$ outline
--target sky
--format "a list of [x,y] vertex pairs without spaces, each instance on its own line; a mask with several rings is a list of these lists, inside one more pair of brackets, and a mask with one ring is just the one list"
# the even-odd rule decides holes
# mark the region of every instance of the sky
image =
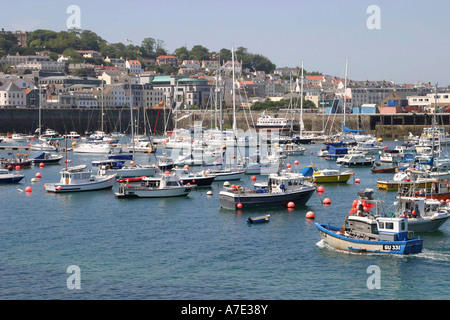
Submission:
[[[0,11],[0,27],[9,30],[32,31],[38,29],[47,29],[57,31],[67,30],[68,20],[73,21],[72,11],[67,12],[69,5],[77,5],[80,10],[79,20],[81,28],[93,31],[110,43],[120,42],[127,44],[127,39],[139,46],[145,37],[163,40],[167,51],[171,53],[177,48],[184,46],[190,49],[195,45],[201,45],[212,51],[242,47],[247,48],[248,52],[265,56],[278,67],[291,67],[300,66],[303,60],[305,70],[341,77],[345,77],[345,63],[348,58],[348,78],[355,80],[392,80],[397,83],[429,82],[443,86],[450,85],[450,17],[450,0],[417,1],[413,0],[325,0],[321,1],[287,0],[270,1],[266,0],[146,0],[111,1],[59,0],[22,0],[4,2]],[[375,6],[377,10],[367,10]]]

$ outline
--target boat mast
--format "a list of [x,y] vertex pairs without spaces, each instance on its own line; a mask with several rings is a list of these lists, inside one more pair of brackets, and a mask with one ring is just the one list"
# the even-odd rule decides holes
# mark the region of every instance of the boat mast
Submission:
[[236,114],[235,95],[235,67],[234,50],[234,46],[232,46],[232,94],[233,112],[233,131],[236,136]]
[[301,71],[301,83],[300,102],[300,138],[302,137],[303,125],[303,92],[304,74],[304,65],[302,60]]
[[344,109],[343,122],[343,127],[345,126],[346,116],[346,96],[347,82],[348,64],[348,58],[346,58],[345,72],[344,87],[344,92],[343,96],[344,100],[343,105]]
[[129,81],[130,91],[130,108],[131,126],[131,131],[132,149],[132,159],[134,160],[135,149],[134,134],[134,125],[133,106],[133,100],[132,93],[131,80],[131,76],[130,78],[130,83]]

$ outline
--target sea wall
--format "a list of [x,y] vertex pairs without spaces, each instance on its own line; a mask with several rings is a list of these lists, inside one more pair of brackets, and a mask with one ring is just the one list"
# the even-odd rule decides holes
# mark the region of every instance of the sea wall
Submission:
[[[102,129],[102,113],[101,109],[41,109],[41,123],[44,128],[51,128],[62,134],[72,131],[76,131],[81,134]],[[34,133],[39,126],[39,109],[31,108],[22,108],[20,109],[0,109],[0,133]],[[104,109],[103,114],[103,128],[105,132],[130,132],[130,110],[126,108],[124,109]],[[162,109],[147,109],[145,117],[143,110],[134,109],[134,117],[138,126],[139,133],[143,130],[144,118],[146,124],[150,127],[152,131],[157,133],[164,132],[164,115]],[[172,130],[172,122],[168,120],[168,130]]]
[[[329,131],[338,132],[342,131],[343,123],[349,128],[374,133],[377,137],[390,138],[400,138],[411,133],[417,135],[421,133],[423,127],[432,125],[433,114],[349,114],[345,115],[339,114],[330,114],[304,113],[303,120],[306,131]],[[214,127],[219,124],[219,114],[212,112],[196,111],[189,113],[181,110],[177,115],[178,122],[162,109],[147,109],[145,117],[143,110],[134,109],[134,114],[139,132],[142,132],[144,122],[157,134],[164,132],[166,122],[169,131],[175,127],[184,128],[198,124],[207,127]],[[61,133],[75,131],[79,133],[92,132],[101,129],[102,112],[98,109],[42,109],[41,122],[44,128],[49,127]],[[34,133],[39,124],[39,109],[27,109],[0,109],[0,133]],[[103,128],[105,132],[125,132],[130,133],[130,109],[105,109],[103,113]],[[248,112],[238,111],[236,115],[237,128],[248,130],[258,119],[260,112]],[[223,112],[223,129],[231,128],[233,123],[233,111],[229,109]],[[437,124],[445,126],[448,132],[450,128],[450,114],[436,114]],[[298,124],[300,114],[296,113],[293,117]],[[285,118],[286,112],[279,111],[277,115]]]
[[[408,135],[410,131],[413,135],[420,135],[424,127],[432,125],[433,114],[417,114],[413,113],[403,114],[348,114],[344,116],[343,114],[332,114],[304,113],[302,118],[306,131],[323,131],[330,132],[330,128],[334,132],[338,132],[342,131],[344,121],[347,128],[358,130],[364,130],[369,133],[374,133],[377,137],[390,138],[400,138]],[[210,127],[215,127],[219,122],[217,113],[194,111],[191,116],[184,118],[177,122],[177,127],[185,127],[192,126],[196,123],[202,123],[203,126]],[[236,121],[237,127],[246,130],[256,122],[261,113],[259,112],[246,112],[240,111],[236,113]],[[450,114],[436,114],[436,123],[445,127],[448,133],[450,130]],[[233,114],[232,110],[226,110],[223,114],[223,125],[225,129],[232,127],[233,119]],[[300,113],[294,113],[294,119],[298,123],[300,117]],[[285,117],[287,112],[280,112],[276,115],[280,117]],[[275,115],[277,114],[265,112],[268,114]],[[182,118],[179,115],[178,119]]]

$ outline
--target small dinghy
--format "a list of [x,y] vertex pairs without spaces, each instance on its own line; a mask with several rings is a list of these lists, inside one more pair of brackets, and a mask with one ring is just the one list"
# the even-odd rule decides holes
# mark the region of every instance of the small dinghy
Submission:
[[252,218],[250,217],[247,218],[247,223],[252,224],[256,223],[260,223],[269,222],[270,215],[263,215],[265,216],[260,216]]

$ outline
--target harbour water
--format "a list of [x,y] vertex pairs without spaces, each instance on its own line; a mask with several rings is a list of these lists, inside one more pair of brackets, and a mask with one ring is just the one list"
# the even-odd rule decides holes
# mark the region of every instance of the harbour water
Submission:
[[[348,184],[325,185],[324,194],[315,193],[306,206],[254,211],[220,209],[218,197],[223,182],[214,182],[212,187],[194,190],[188,197],[165,199],[115,199],[116,184],[112,190],[65,194],[48,194],[43,187],[45,183],[59,181],[59,172],[64,166],[63,161],[60,165],[36,166],[21,170],[26,176],[20,184],[0,185],[0,240],[0,299],[68,299],[235,300],[277,300],[392,299],[397,300],[450,299],[450,283],[448,275],[450,264],[450,223],[444,224],[438,231],[420,235],[424,242],[423,252],[413,256],[357,254],[339,252],[324,246],[313,222],[341,225],[359,191],[366,188],[374,188],[376,197],[392,205],[396,192],[377,191],[376,179],[391,177],[393,174],[372,174],[369,168],[352,168],[355,174]],[[298,159],[299,166],[292,165],[293,170],[300,170],[312,161],[320,168],[336,168],[336,163],[317,157],[317,152],[322,145],[308,145],[306,155],[287,158],[287,162],[292,164]],[[68,153],[72,165],[87,164],[104,156]],[[77,266],[80,271],[80,289],[69,289],[68,280],[72,274],[70,266]],[[270,223],[250,225],[246,223],[247,217],[263,215],[271,214]],[[379,267],[379,288],[368,286],[373,266]],[[247,176],[239,183],[244,186],[252,186],[251,176]],[[305,219],[307,211],[315,212],[315,220]],[[43,176],[34,183],[30,182],[38,171]],[[325,197],[331,199],[331,205],[325,206],[321,202]],[[0,157],[8,158],[8,151],[0,150]],[[400,142],[388,141],[384,143],[391,147]],[[32,186],[32,193],[23,192],[26,186]],[[140,154],[137,159],[145,160],[150,155]],[[256,181],[263,181],[266,177],[258,176]],[[357,185],[353,178],[359,178],[361,182]],[[214,191],[212,196],[207,195],[208,190]]]

